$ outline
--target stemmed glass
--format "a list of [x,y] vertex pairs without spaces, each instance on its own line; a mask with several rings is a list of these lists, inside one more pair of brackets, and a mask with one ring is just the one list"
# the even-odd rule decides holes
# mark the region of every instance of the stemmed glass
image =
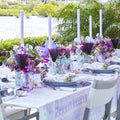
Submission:
[[117,55],[117,50],[116,50],[119,44],[120,39],[111,39],[112,44],[115,50],[115,54]]
[[[23,74],[22,72],[24,71],[22,71],[25,66],[28,56],[27,54],[15,54],[15,58],[17,63],[21,71],[21,74]],[[22,87],[17,85],[17,81],[15,85],[16,88],[15,88],[15,92],[17,91],[17,89],[20,89],[16,87]],[[16,94],[18,94],[16,93]]]
[[89,62],[89,59],[91,51],[93,47],[94,43],[90,42],[84,42],[83,44],[86,51],[86,62]]
[[52,69],[52,73],[55,74],[57,73],[55,72],[57,72],[55,68],[56,66],[55,67],[55,62],[59,54],[60,50],[60,49],[56,47],[57,48],[54,48],[48,49],[50,55],[52,60],[52,67],[51,65]]

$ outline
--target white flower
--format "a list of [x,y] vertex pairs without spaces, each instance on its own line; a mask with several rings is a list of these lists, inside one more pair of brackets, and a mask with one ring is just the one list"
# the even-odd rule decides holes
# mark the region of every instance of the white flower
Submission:
[[14,45],[13,48],[14,51],[17,51],[19,47],[20,46]]

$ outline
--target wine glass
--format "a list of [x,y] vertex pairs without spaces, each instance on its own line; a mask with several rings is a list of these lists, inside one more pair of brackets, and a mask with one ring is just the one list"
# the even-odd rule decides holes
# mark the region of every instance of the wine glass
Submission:
[[[19,74],[23,74],[23,71],[22,71],[25,66],[28,56],[27,54],[15,54],[15,58],[17,63],[19,67],[22,72]],[[19,86],[19,82],[17,80],[15,83],[15,92],[16,92],[17,92],[17,88],[18,89],[22,86]],[[17,94],[17,93],[14,93],[16,94]],[[20,82],[21,84],[21,81]],[[18,83],[18,84],[17,85],[17,83]]]
[[57,72],[55,68],[56,66],[55,67],[55,62],[59,54],[60,50],[59,48],[52,48],[47,50],[49,50],[50,57],[51,55],[52,63],[52,73],[55,74],[57,73],[55,72]]
[[88,62],[89,62],[89,59],[91,51],[93,47],[94,43],[90,42],[84,42],[83,44],[86,51],[86,56],[84,57],[86,57],[85,61]]
[[112,44],[115,50],[115,55],[117,55],[117,50],[116,50],[119,44],[120,39],[111,39]]

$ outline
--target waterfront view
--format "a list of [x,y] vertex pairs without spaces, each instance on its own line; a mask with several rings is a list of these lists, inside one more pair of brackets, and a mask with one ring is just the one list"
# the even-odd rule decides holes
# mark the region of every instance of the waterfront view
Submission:
[[[28,18],[24,17],[24,37],[35,37],[44,36],[48,36],[48,17],[35,16],[31,16]],[[3,40],[16,38],[20,38],[20,18],[8,16],[1,16],[0,19],[0,41],[1,39]],[[57,20],[54,18],[52,18],[52,35],[55,34],[57,29],[56,30],[56,25],[58,24]]]

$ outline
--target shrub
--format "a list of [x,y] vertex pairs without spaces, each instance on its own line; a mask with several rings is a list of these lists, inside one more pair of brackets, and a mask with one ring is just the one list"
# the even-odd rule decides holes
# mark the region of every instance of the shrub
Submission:
[[9,8],[8,3],[6,2],[0,2],[0,7],[1,9],[5,9]]
[[[0,51],[8,51],[12,50],[14,45],[20,45],[20,39],[14,39],[10,40],[4,40],[6,41],[0,40]],[[33,46],[33,47],[42,45],[46,42],[44,41],[48,39],[48,36],[43,36],[45,37],[30,37],[24,38],[24,43],[27,44],[27,43]],[[53,35],[52,38],[53,40],[55,37],[55,35]]]
[[19,2],[17,1],[7,1],[8,5],[19,5]]
[[39,10],[38,9],[38,14],[46,17],[49,16],[55,17],[59,9],[58,7],[51,4],[46,4],[42,6],[41,6]]

